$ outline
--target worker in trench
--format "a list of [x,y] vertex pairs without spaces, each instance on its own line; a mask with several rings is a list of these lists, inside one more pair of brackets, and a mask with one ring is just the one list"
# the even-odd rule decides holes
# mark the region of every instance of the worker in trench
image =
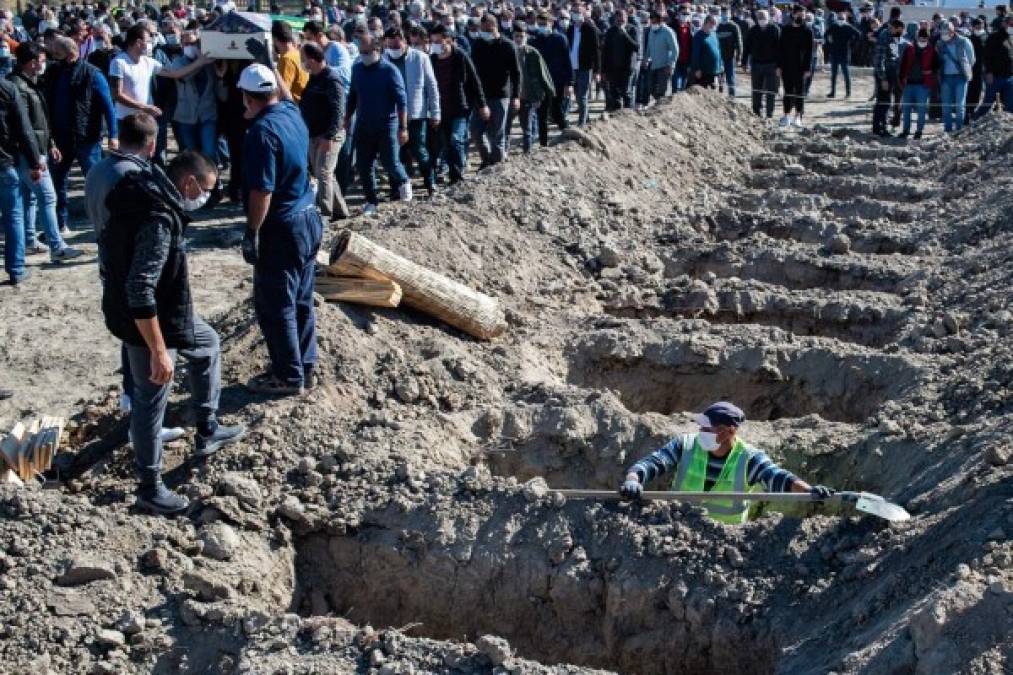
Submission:
[[739,437],[739,429],[745,420],[744,412],[732,403],[717,402],[695,417],[700,429],[698,433],[680,435],[650,455],[638,461],[628,469],[619,493],[624,499],[633,500],[640,498],[645,483],[669,473],[675,473],[670,488],[676,492],[703,491],[716,493],[714,499],[702,502],[711,518],[726,524],[740,524],[748,521],[751,502],[747,500],[720,499],[720,493],[753,491],[809,493],[817,499],[828,499],[835,491],[825,486],[812,486],[786,470],[779,467],[762,451],[751,446]]

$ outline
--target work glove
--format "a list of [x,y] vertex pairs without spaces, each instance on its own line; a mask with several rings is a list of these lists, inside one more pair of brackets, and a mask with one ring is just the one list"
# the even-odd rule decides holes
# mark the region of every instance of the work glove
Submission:
[[643,487],[639,480],[635,479],[629,479],[624,482],[619,491],[622,498],[626,500],[636,500],[640,498],[643,491]]
[[810,494],[817,499],[822,500],[828,499],[836,492],[831,488],[821,485],[817,485],[810,488]]
[[246,41],[245,45],[248,51],[254,58],[255,62],[262,64],[269,68],[273,68],[273,64],[267,46],[260,40],[251,37]]
[[254,230],[247,228],[241,246],[243,258],[249,265],[257,265],[259,250],[259,245],[257,233]]

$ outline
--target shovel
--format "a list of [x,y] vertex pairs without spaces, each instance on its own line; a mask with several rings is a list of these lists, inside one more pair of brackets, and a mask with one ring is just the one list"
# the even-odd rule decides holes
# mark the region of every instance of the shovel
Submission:
[[[807,493],[690,492],[646,491],[641,493],[641,500],[679,501],[698,502],[717,498],[733,500],[762,501],[780,503],[845,503],[853,505],[856,510],[893,522],[900,522],[910,519],[909,513],[903,508],[886,500],[880,496],[865,492],[837,492],[828,498],[822,499]],[[623,499],[617,491],[605,490],[561,489],[555,491],[570,499],[616,500]]]

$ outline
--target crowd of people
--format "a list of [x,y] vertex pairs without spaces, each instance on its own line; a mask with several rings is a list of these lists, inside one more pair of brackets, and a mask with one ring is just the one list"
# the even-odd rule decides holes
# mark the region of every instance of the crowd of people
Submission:
[[[587,125],[591,96],[604,95],[606,110],[641,106],[695,84],[736,93],[737,72],[750,75],[753,112],[771,118],[779,95],[783,105],[780,127],[801,126],[814,75],[826,62],[830,69],[830,98],[837,95],[838,74],[851,97],[850,65],[871,65],[877,78],[872,130],[881,136],[902,125],[901,136],[922,134],[927,119],[942,119],[945,131],[956,131],[1000,102],[1007,112],[1013,108],[1011,18],[1001,6],[992,21],[966,13],[906,23],[898,6],[881,21],[869,3],[852,12],[795,5],[788,8],[609,1],[527,4],[400,1],[368,6],[313,0],[305,5],[301,30],[277,19],[270,32],[276,68],[301,110],[312,137],[307,160],[316,183],[318,206],[326,218],[349,216],[343,194],[357,177],[366,197],[365,213],[375,213],[379,202],[375,174],[378,159],[389,179],[392,198],[411,199],[411,176],[418,174],[427,192],[462,179],[473,144],[483,167],[502,162],[516,121],[523,153],[548,141],[548,126]],[[28,5],[19,17],[5,11],[0,24],[0,71],[13,87],[0,88],[0,101],[6,104],[0,199],[7,237],[5,268],[16,284],[27,274],[23,256],[48,252],[55,262],[80,255],[61,240],[67,226],[67,177],[75,161],[85,174],[101,158],[103,137],[116,147],[118,121],[131,112],[149,112],[159,124],[154,160],[164,166],[170,131],[179,149],[197,150],[221,167],[231,166],[231,180],[217,182],[210,200],[240,199],[246,120],[237,82],[246,61],[214,61],[201,53],[201,32],[235,7],[227,0],[205,8],[179,1],[160,7],[121,2],[119,7],[98,4]]]

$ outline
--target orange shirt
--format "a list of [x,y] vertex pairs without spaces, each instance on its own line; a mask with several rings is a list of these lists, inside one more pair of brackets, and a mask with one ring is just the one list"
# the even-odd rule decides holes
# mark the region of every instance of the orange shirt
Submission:
[[279,56],[277,69],[282,79],[290,90],[293,98],[297,103],[300,99],[303,91],[308,83],[309,75],[302,67],[299,50],[292,48],[285,53]]

